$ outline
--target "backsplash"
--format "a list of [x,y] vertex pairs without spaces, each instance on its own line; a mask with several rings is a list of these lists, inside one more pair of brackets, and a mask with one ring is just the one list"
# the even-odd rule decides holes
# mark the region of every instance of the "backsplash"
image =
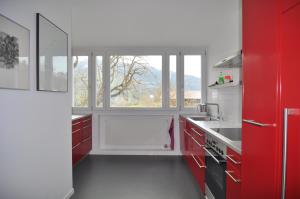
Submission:
[[[225,122],[226,121],[237,123],[241,123],[242,113],[242,86],[237,86],[235,87],[229,87],[225,88],[217,89],[208,88],[207,93],[207,102],[218,103],[220,107],[220,111]],[[221,71],[224,74],[231,74],[233,77],[233,81],[237,82],[241,80],[241,76],[240,74],[241,68],[225,69],[219,69],[209,68],[208,75],[208,84],[210,84],[214,83],[217,79]],[[216,114],[215,109],[211,108],[212,114]]]

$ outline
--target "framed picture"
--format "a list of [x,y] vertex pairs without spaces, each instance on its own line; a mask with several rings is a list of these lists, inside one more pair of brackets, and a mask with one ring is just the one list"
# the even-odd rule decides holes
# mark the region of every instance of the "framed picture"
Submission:
[[30,87],[29,69],[30,51],[30,30],[17,23],[10,19],[0,14],[0,88],[13,89],[17,89],[28,90]]
[[65,32],[39,13],[38,12],[36,16],[37,22],[37,90],[42,91],[64,92],[68,92],[68,34]]

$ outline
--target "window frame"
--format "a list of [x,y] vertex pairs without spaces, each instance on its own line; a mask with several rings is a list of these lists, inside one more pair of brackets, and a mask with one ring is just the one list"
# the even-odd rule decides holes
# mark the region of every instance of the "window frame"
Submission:
[[[107,66],[106,68],[107,62],[106,58],[107,60],[106,52],[103,50],[95,50],[91,52],[92,56],[92,67],[91,65],[93,75],[91,75],[92,77],[92,109],[95,110],[102,111],[106,110],[106,96],[107,78],[108,78],[106,74]],[[98,56],[102,56],[102,64],[103,86],[102,84],[103,90],[103,95],[104,93],[103,101],[103,105],[102,107],[98,107],[96,103],[97,99],[96,101],[96,57]]]
[[125,56],[162,56],[162,106],[160,107],[152,107],[154,108],[148,107],[133,108],[131,107],[111,107],[110,100],[110,84],[105,87],[107,88],[105,93],[106,103],[107,101],[106,106],[107,110],[112,111],[118,110],[127,111],[132,111],[136,110],[143,111],[148,111],[161,110],[166,109],[166,97],[164,94],[166,91],[166,81],[165,77],[166,69],[165,51],[161,50],[153,50],[145,48],[135,48],[131,49],[119,49],[109,50],[107,53],[107,70],[106,76],[109,77],[107,81],[108,82],[110,83],[110,64],[109,61],[110,56],[116,55]]
[[[169,48],[155,47],[128,47],[118,48],[112,47],[114,48],[77,49],[72,51],[72,62],[73,60],[73,56],[89,56],[89,74],[88,76],[89,80],[88,99],[89,103],[88,107],[74,107],[72,109],[75,113],[96,111],[99,112],[117,112],[121,111],[136,112],[136,111],[140,112],[147,111],[145,112],[168,111],[177,111],[189,113],[195,112],[196,108],[184,108],[184,55],[201,55],[201,60],[202,64],[201,70],[202,84],[201,88],[202,100],[205,103],[207,94],[207,51],[205,47],[187,48],[173,47]],[[162,107],[144,107],[139,108],[123,107],[110,107],[110,68],[109,57],[113,55],[127,56],[134,55],[146,56],[157,55],[162,56]],[[177,60],[176,69],[176,90],[177,104],[176,108],[169,106],[170,90],[169,80],[170,72],[169,60],[171,55],[176,55]],[[103,107],[96,107],[96,56],[102,56],[103,84],[103,91],[104,95],[103,100]],[[73,88],[74,83],[72,86],[72,96],[74,95]],[[72,81],[74,81],[73,74],[73,69],[72,72]],[[74,96],[71,105],[73,106]]]
[[191,112],[195,110],[197,108],[185,107],[184,104],[184,99],[185,101],[184,94],[184,66],[185,68],[184,61],[184,56],[189,55],[201,55],[201,100],[202,102],[206,102],[207,98],[207,70],[207,51],[204,47],[204,49],[185,49],[180,52],[180,64],[181,68],[180,75],[181,82],[180,87],[180,99],[181,97],[180,104],[180,110],[186,112]]
[[[92,94],[91,90],[92,82],[91,76],[92,70],[91,72],[92,66],[91,68],[92,64],[91,59],[92,55],[90,51],[86,50],[73,50],[72,53],[72,108],[73,112],[74,110],[79,112],[84,111],[91,111],[92,109],[92,98],[91,94]],[[88,106],[86,107],[80,107],[74,106],[74,76],[73,61],[73,57],[75,56],[87,56],[88,58]]]

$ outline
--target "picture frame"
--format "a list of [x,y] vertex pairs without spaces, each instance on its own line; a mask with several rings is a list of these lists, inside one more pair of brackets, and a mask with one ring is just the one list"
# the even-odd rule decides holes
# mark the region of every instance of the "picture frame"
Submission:
[[48,19],[39,13],[36,14],[37,25],[36,29],[37,33],[36,52],[37,50],[37,91],[62,92],[68,92],[68,34]]
[[22,25],[7,17],[1,14],[0,15],[0,88],[5,89],[30,90],[30,30]]

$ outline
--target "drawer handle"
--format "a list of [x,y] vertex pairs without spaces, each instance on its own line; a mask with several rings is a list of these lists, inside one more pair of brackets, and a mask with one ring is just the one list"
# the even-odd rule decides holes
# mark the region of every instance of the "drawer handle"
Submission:
[[74,133],[75,133],[81,130],[82,129],[78,129],[74,131],[71,132]]
[[234,160],[231,155],[226,155],[227,158],[232,162],[237,165],[241,164],[241,162],[239,161]]
[[191,155],[192,157],[200,169],[205,168],[207,167],[204,165],[203,166],[199,164],[197,160],[196,159],[192,153]]
[[80,124],[82,122],[78,121],[80,122],[72,123],[72,127],[73,126]]
[[190,129],[201,137],[203,137],[203,135],[198,132],[193,128]]
[[202,148],[203,147],[206,145],[201,145],[195,138],[191,136],[191,137],[198,146]]
[[230,174],[235,172],[232,171],[229,171],[225,170],[225,173],[236,183],[240,183],[240,179],[236,179]]
[[246,123],[247,123],[258,126],[263,127],[268,127],[269,126],[276,127],[276,124],[269,124],[257,122],[253,120],[243,119],[242,121]]
[[184,128],[184,133],[191,137],[193,137],[187,132]]

